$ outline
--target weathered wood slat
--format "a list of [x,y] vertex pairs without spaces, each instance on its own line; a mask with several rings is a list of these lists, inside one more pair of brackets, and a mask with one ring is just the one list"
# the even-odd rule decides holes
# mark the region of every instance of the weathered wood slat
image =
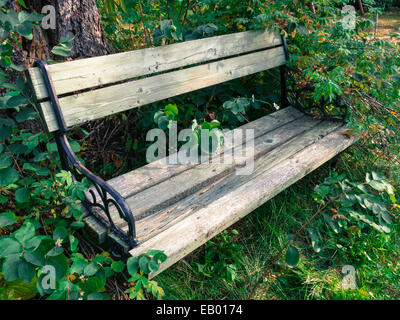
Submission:
[[[253,157],[249,150],[253,148],[253,146],[243,146],[244,155],[240,157],[229,157],[231,162],[223,156],[220,164],[201,164],[195,167],[141,192],[126,199],[136,219],[141,219],[167,206],[177,202],[189,195],[197,192],[202,188],[212,185],[216,181],[231,173],[235,173],[236,168],[243,166],[247,161],[251,161]],[[320,123],[306,116],[305,116],[296,120],[263,135],[254,140],[254,155],[254,160],[305,131],[310,129]],[[115,217],[119,216],[116,211]],[[118,225],[119,228],[124,225]]]
[[235,185],[231,181],[225,192],[217,193],[213,190],[209,195],[205,204],[189,216],[130,251],[131,256],[137,256],[146,252],[150,249],[163,250],[168,257],[157,272],[151,274],[150,278],[158,274],[237,221],[327,161],[348,147],[355,141],[355,137],[350,138],[344,134],[346,129],[342,127],[273,167],[273,168],[265,170],[268,165],[261,157],[257,162],[257,168],[252,175],[247,176],[248,180]]
[[[228,59],[155,76],[83,93],[65,97],[60,99],[60,104],[67,126],[72,126],[144,105],[167,98],[207,87],[283,65],[285,61],[284,50],[280,47],[272,49],[248,54],[238,57]],[[44,102],[40,106],[49,132],[59,129],[50,102]]]
[[[137,237],[140,243],[144,242],[148,239],[154,236],[193,213],[195,209],[206,205],[211,194],[217,198],[218,193],[226,191],[226,186],[237,186],[244,182],[248,181],[248,177],[244,176],[235,176],[233,172],[230,176],[225,179],[220,179],[213,184],[189,196],[178,203],[165,208],[154,214],[137,221],[136,226]],[[321,122],[311,129],[299,135],[269,152],[262,157],[263,166],[265,170],[273,168],[276,164],[286,159],[317,141],[322,137],[330,133],[339,127],[340,123]]]
[[[175,165],[169,164],[168,156],[167,159],[161,159],[153,162],[147,165],[107,181],[113,187],[125,198],[127,198],[134,195],[181,173],[182,172],[194,167],[197,164],[179,165]],[[232,135],[235,130],[239,130],[254,129],[254,137],[256,138],[268,132],[280,127],[301,117],[303,117],[303,113],[291,107],[287,107],[271,114],[260,118],[256,120],[243,125],[236,129],[226,133],[226,136]]]
[[[169,45],[104,56],[85,59],[50,65],[49,70],[52,76],[55,88],[58,95],[95,87],[154,73],[165,71],[235,55],[242,54],[282,44],[281,35],[267,30],[257,30],[219,36]],[[47,98],[48,94],[44,86],[40,70],[36,68],[30,68],[29,74],[38,100]]]
[[[157,206],[165,206],[170,202],[184,198],[188,193],[193,192],[227,174],[241,164],[235,163],[214,165],[210,164],[174,165],[168,165],[168,160],[161,159],[150,164],[108,181],[109,184],[113,187],[125,198],[132,209],[137,220],[144,215],[148,215],[157,210]],[[299,111],[292,107],[288,107],[244,125],[226,133],[225,137],[229,139],[235,132],[250,129],[254,129],[255,147],[254,153],[256,158],[268,150],[275,147],[286,140],[311,127],[317,125],[318,121],[312,120]],[[110,212],[112,219],[119,228],[126,224],[119,216],[118,211],[114,208]],[[232,150],[240,144],[234,144],[231,148],[224,149],[232,154]],[[221,157],[225,161],[223,153],[214,157]],[[238,159],[242,164],[247,159],[243,159]],[[97,197],[97,191],[92,188],[93,191]]]

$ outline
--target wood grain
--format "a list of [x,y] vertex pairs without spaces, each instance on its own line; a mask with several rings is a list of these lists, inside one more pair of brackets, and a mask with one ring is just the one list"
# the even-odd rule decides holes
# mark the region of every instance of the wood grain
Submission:
[[255,172],[244,182],[234,185],[230,184],[226,191],[219,194],[214,193],[209,197],[209,201],[189,216],[138,246],[130,251],[131,256],[137,256],[146,252],[150,249],[163,250],[168,257],[157,272],[150,274],[152,278],[167,268],[246,215],[336,155],[347,148],[355,141],[355,137],[348,138],[345,134],[346,128],[342,127],[338,129],[273,167],[265,170],[266,163],[260,158]]
[[[236,176],[232,173],[224,179],[220,179],[206,187],[174,204],[166,207],[154,214],[137,221],[136,225],[137,237],[140,243],[144,242],[195,212],[197,208],[204,207],[212,199],[217,199],[221,193],[227,192],[227,189],[236,187],[249,180],[246,176]],[[341,124],[327,122],[323,121],[315,126],[267,153],[262,158],[263,166],[265,170],[271,169],[278,164],[308,146],[316,142],[326,135],[338,128]]]
[[[266,30],[258,30],[231,34],[190,41],[164,46],[84,59],[49,65],[49,70],[53,79],[56,93],[60,95],[117,82],[142,76],[174,69],[208,61],[276,46],[283,44],[280,35],[274,32]],[[31,67],[28,71],[37,99],[41,100],[47,98],[48,94],[44,84],[40,69]]]
[[[158,101],[164,99],[200,89],[283,65],[285,61],[284,50],[280,47],[264,51],[257,52],[189,68],[129,82],[66,97],[59,99],[60,104],[67,126],[71,127],[89,121]],[[58,127],[52,107],[50,102],[42,102],[41,109],[49,132],[56,131]]]

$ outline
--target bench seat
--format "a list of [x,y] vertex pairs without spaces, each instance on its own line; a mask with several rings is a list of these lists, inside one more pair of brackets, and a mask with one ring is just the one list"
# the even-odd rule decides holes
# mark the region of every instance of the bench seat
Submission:
[[[151,249],[164,251],[168,258],[157,273],[152,273],[152,277],[164,270],[213,237],[331,158],[348,147],[354,142],[354,138],[350,138],[343,133],[347,129],[339,122],[315,120],[291,107],[289,107],[237,128],[242,129],[254,128],[254,171],[249,175],[237,175],[235,169],[239,166],[243,166],[245,159],[229,164],[167,165],[158,160],[148,165],[108,181],[126,200],[131,208],[136,221],[136,235],[139,242],[138,246],[129,251],[131,255],[137,256]],[[93,221],[86,221],[97,233],[100,239],[110,235],[105,228]],[[121,229],[127,231],[126,223],[119,218],[116,210],[111,210],[114,223]]]

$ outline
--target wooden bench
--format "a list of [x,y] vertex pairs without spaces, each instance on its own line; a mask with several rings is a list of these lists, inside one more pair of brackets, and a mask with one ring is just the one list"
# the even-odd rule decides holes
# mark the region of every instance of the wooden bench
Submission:
[[[146,253],[149,249],[164,250],[168,258],[155,275],[168,267],[240,219],[310,172],[351,145],[355,139],[344,135],[344,123],[314,119],[289,105],[287,89],[285,64],[288,59],[288,52],[285,39],[277,33],[262,30],[238,33],[158,47],[49,65],[39,62],[27,72],[44,121],[49,133],[54,131],[63,167],[73,172],[77,179],[85,176],[93,183],[84,206],[92,213],[85,221],[96,233],[100,242],[111,241],[118,243],[134,256]],[[159,160],[105,182],[83,166],[72,152],[65,134],[68,129],[77,125],[113,114],[276,67],[281,67],[282,97],[281,110],[244,125],[236,130],[254,129],[254,169],[250,175],[238,175],[234,170],[244,162],[235,160],[232,164],[190,164],[172,165]],[[232,148],[247,147],[237,145]]]

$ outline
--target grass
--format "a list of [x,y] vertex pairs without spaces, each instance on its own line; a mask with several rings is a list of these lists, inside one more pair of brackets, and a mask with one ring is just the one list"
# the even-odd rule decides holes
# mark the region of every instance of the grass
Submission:
[[[351,181],[364,181],[365,173],[371,171],[384,172],[387,163],[367,159],[355,146],[324,165],[268,202],[227,230],[238,230],[238,235],[232,235],[233,239],[226,242],[222,234],[211,240],[222,248],[215,255],[224,255],[235,245],[234,251],[239,257],[236,280],[228,281],[218,273],[206,275],[198,270],[197,263],[201,263],[214,247],[210,243],[201,247],[160,275],[155,279],[166,289],[166,299],[324,299],[400,299],[400,243],[398,235],[394,232],[389,235],[380,234],[376,232],[364,233],[359,237],[343,237],[332,233],[323,235],[324,241],[323,248],[319,254],[314,252],[306,234],[301,234],[295,244],[302,249],[300,263],[294,268],[289,268],[279,260],[272,268],[265,265],[267,259],[276,254],[285,243],[288,234],[293,234],[318,209],[311,196],[313,188],[336,170],[339,174],[344,172]],[[352,265],[356,268],[357,290],[343,290],[341,283],[343,275],[340,270],[345,265]],[[391,171],[391,180],[400,181],[398,168]],[[395,223],[395,230],[399,230],[400,225],[398,218]],[[250,296],[256,284],[254,295]]]

